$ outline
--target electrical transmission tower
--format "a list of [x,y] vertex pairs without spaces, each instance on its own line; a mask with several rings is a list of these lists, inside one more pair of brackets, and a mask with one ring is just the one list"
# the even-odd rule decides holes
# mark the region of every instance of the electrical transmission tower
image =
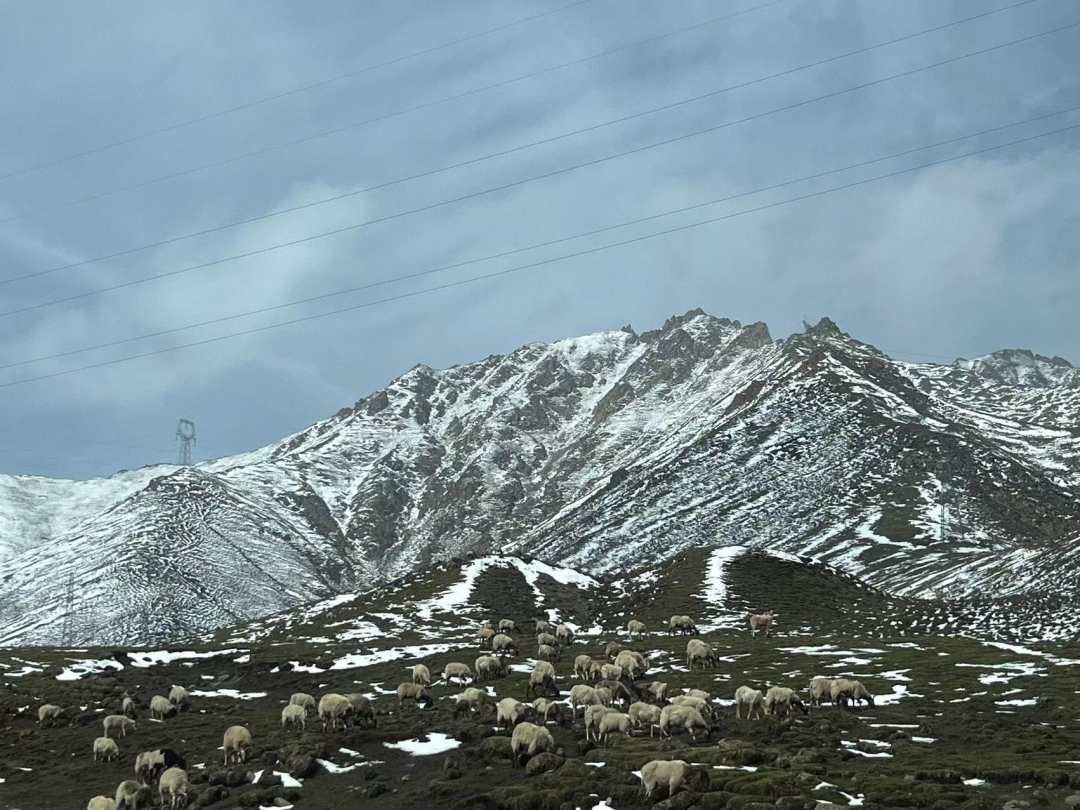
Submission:
[[190,466],[192,457],[192,448],[196,443],[196,437],[195,424],[192,420],[181,418],[178,423],[176,432],[176,436],[178,443],[178,463],[182,466]]

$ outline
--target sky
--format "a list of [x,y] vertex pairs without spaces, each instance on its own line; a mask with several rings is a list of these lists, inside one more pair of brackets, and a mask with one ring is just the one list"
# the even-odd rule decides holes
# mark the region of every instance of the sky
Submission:
[[[780,338],[827,314],[847,332],[897,357],[932,362],[1018,346],[1080,362],[1080,127],[1080,51],[1080,27],[1033,36],[1080,20],[1072,2],[1040,0],[926,34],[910,36],[1017,0],[508,0],[325,2],[312,6],[281,1],[87,4],[75,1],[10,5],[0,37],[0,384],[0,473],[86,478],[176,458],[176,420],[197,423],[197,461],[269,444],[373,392],[418,362],[441,368],[538,342],[632,325],[641,332],[693,307],[746,322],[761,320]],[[797,182],[803,178],[935,144],[939,146]],[[260,327],[348,307],[349,311],[267,330]],[[290,307],[281,304],[366,285],[365,289]],[[605,246],[711,219],[718,221],[612,247]],[[222,318],[214,324],[133,341],[127,339]],[[176,350],[242,330],[249,334]]]

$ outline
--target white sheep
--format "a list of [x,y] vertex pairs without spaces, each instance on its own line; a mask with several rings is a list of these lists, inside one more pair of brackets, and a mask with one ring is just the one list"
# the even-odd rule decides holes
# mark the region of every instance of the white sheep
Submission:
[[135,730],[137,723],[125,715],[107,715],[103,720],[104,735],[109,738],[112,731],[118,731],[121,737],[125,736],[129,730]]
[[176,707],[165,696],[156,695],[152,697],[149,705],[151,718],[162,720],[175,713]]
[[574,716],[578,707],[585,707],[602,703],[600,697],[596,695],[596,690],[591,686],[580,684],[572,686],[569,698],[569,702]]
[[644,622],[634,619],[630,619],[627,623],[628,638],[633,639],[635,635],[639,636],[645,634],[647,627]]
[[483,681],[495,679],[507,675],[507,670],[505,662],[500,657],[489,655],[484,655],[477,658],[474,663],[474,667],[477,681]]
[[472,687],[468,687],[460,694],[453,696],[455,701],[455,714],[459,714],[465,712],[482,714],[485,709],[491,705],[491,698],[485,690]]
[[136,705],[134,699],[129,696],[124,696],[122,700],[121,709],[121,713],[134,718],[136,715]]
[[501,619],[498,626],[498,630],[500,633],[511,634],[516,632],[516,623],[510,619]]
[[[323,730],[335,730],[339,721],[344,730],[347,723],[347,719],[353,710],[352,705],[344,695],[333,693],[327,693],[320,698],[317,709],[317,714],[322,723]],[[400,700],[400,687],[399,689],[399,702]]]
[[768,689],[763,704],[765,714],[782,718],[786,718],[792,714],[793,709],[799,709],[804,714],[808,713],[803,703],[794,690],[784,687],[773,686]]
[[423,664],[417,664],[407,668],[411,672],[413,683],[418,684],[427,685],[431,685],[431,674],[429,668]]
[[699,633],[696,625],[689,615],[672,615],[669,620],[669,630],[673,633],[681,633],[694,634]]
[[548,691],[557,691],[556,680],[556,675],[554,667],[548,661],[537,661],[533,671],[530,675],[526,691],[526,696],[533,695],[541,695],[541,690]]
[[718,662],[719,657],[715,650],[707,643],[700,639],[695,638],[689,641],[686,648],[686,660],[688,668],[693,670],[696,664],[700,664],[703,669],[709,666],[715,666]]
[[699,711],[694,706],[686,705],[669,705],[662,708],[658,725],[662,736],[670,738],[672,730],[679,729],[685,730],[690,736],[692,741],[696,742],[696,736],[699,731],[708,736],[711,729],[709,724]]
[[605,680],[618,681],[622,680],[623,675],[623,671],[622,667],[616,664],[603,664],[601,667],[601,677]]
[[48,720],[51,726],[61,719],[63,712],[62,707],[52,704],[45,704],[38,708],[39,725],[44,726]]
[[419,684],[407,683],[400,683],[397,688],[396,692],[399,706],[408,700],[412,701],[418,705],[422,701],[430,705],[433,701],[432,694],[430,688]]
[[843,678],[838,678],[831,683],[830,694],[833,704],[846,707],[849,702],[857,704],[860,700],[865,702],[868,706],[874,706],[874,698],[860,681]]
[[283,707],[281,714],[281,724],[284,729],[290,725],[298,726],[302,729],[306,729],[306,721],[307,713],[305,707],[297,704],[290,704]]
[[823,676],[817,676],[812,678],[808,688],[810,703],[815,706],[819,706],[824,702],[832,702],[831,691],[834,678]]
[[578,654],[574,660],[574,676],[586,679],[590,679],[590,668],[593,662],[591,656],[584,654]]
[[501,726],[505,724],[512,727],[524,720],[527,715],[532,711],[532,707],[519,701],[512,697],[507,697],[498,701],[496,705],[496,724]]
[[551,715],[555,714],[555,720],[558,721],[560,717],[560,703],[554,700],[543,697],[538,697],[533,704],[534,711],[537,717],[542,719],[545,723],[551,720]]
[[763,702],[764,698],[763,693],[748,686],[743,685],[738,688],[735,693],[736,718],[741,720],[742,710],[745,707],[747,714],[747,719],[755,719],[755,716],[760,719],[763,715]]
[[472,681],[472,672],[466,663],[451,662],[445,666],[441,677],[443,681],[449,683],[452,677],[460,683],[464,684]]
[[149,788],[133,780],[123,780],[116,789],[115,798],[117,810],[137,810],[142,807],[149,807],[152,803],[152,794]]
[[508,655],[517,655],[517,647],[515,641],[509,636],[501,633],[494,636],[491,641],[491,648],[494,653],[504,653]]
[[[163,808],[167,806],[173,810],[177,810],[186,806],[190,787],[186,771],[177,767],[173,767],[166,770],[161,776],[159,783],[160,802]],[[169,804],[166,806],[166,794],[169,798]]]
[[548,661],[558,661],[560,658],[559,648],[548,645],[540,645],[537,649],[536,657],[541,660]]
[[708,701],[696,696],[690,695],[681,695],[671,698],[670,705],[675,706],[690,706],[697,710],[704,717],[710,721],[712,718],[712,709]]
[[243,726],[236,725],[228,727],[223,736],[224,763],[227,767],[232,759],[241,764],[246,761],[247,751],[252,742],[252,736],[249,730]]
[[597,737],[597,733],[596,729],[599,723],[600,718],[606,714],[610,709],[602,704],[594,704],[586,707],[584,713],[585,737],[587,741],[591,739],[595,740]]
[[108,797],[99,795],[92,798],[87,805],[87,810],[117,810],[117,804],[113,799]]
[[553,634],[545,632],[537,634],[537,646],[555,646],[558,644],[558,640]]
[[641,775],[643,791],[647,799],[651,799],[656,788],[662,785],[666,787],[668,798],[672,797],[679,789],[698,789],[707,786],[709,776],[699,769],[682,760],[652,760],[641,767]]
[[354,719],[354,724],[360,726],[367,728],[373,728],[377,726],[377,721],[373,705],[367,696],[359,693],[350,693],[344,696],[351,706],[351,715]]
[[168,696],[169,702],[176,706],[178,709],[187,705],[189,701],[189,694],[188,690],[181,686],[173,685],[170,690]]
[[511,738],[511,747],[514,764],[517,764],[521,755],[530,757],[542,752],[548,752],[555,753],[556,749],[555,743],[551,734],[545,727],[526,722],[522,722],[515,726]]
[[660,707],[639,701],[631,704],[628,710],[631,726],[634,728],[640,729],[647,725],[649,729],[650,738],[652,738],[654,729],[658,727],[661,713]]
[[307,711],[316,712],[317,710],[315,698],[311,695],[307,693],[293,693],[290,697],[289,705],[297,705],[303,707]]
[[615,711],[609,711],[600,718],[599,724],[597,730],[599,741],[606,746],[612,733],[620,733],[627,736],[630,734],[631,722],[630,717],[626,714]]
[[117,743],[111,737],[97,737],[93,743],[93,758],[95,762],[100,760],[107,761],[111,761],[117,758],[120,752]]
[[569,645],[573,643],[575,634],[572,628],[566,624],[560,624],[556,629],[555,634],[559,644]]

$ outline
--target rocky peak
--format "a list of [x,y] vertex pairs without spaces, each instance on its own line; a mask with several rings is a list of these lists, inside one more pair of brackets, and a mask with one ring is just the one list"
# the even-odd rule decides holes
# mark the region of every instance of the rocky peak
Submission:
[[958,358],[953,365],[957,368],[966,370],[1001,384],[1035,388],[1048,388],[1060,386],[1080,386],[1080,371],[1067,360],[1059,356],[1047,357],[1026,349],[1003,349],[984,356],[972,359]]

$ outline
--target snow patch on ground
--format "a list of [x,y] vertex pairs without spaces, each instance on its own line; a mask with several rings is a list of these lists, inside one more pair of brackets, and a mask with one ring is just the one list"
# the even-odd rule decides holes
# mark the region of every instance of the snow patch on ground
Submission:
[[427,735],[426,741],[416,738],[395,743],[384,743],[384,747],[392,749],[404,751],[413,756],[424,756],[437,754],[458,748],[461,742],[440,732],[432,732]]

